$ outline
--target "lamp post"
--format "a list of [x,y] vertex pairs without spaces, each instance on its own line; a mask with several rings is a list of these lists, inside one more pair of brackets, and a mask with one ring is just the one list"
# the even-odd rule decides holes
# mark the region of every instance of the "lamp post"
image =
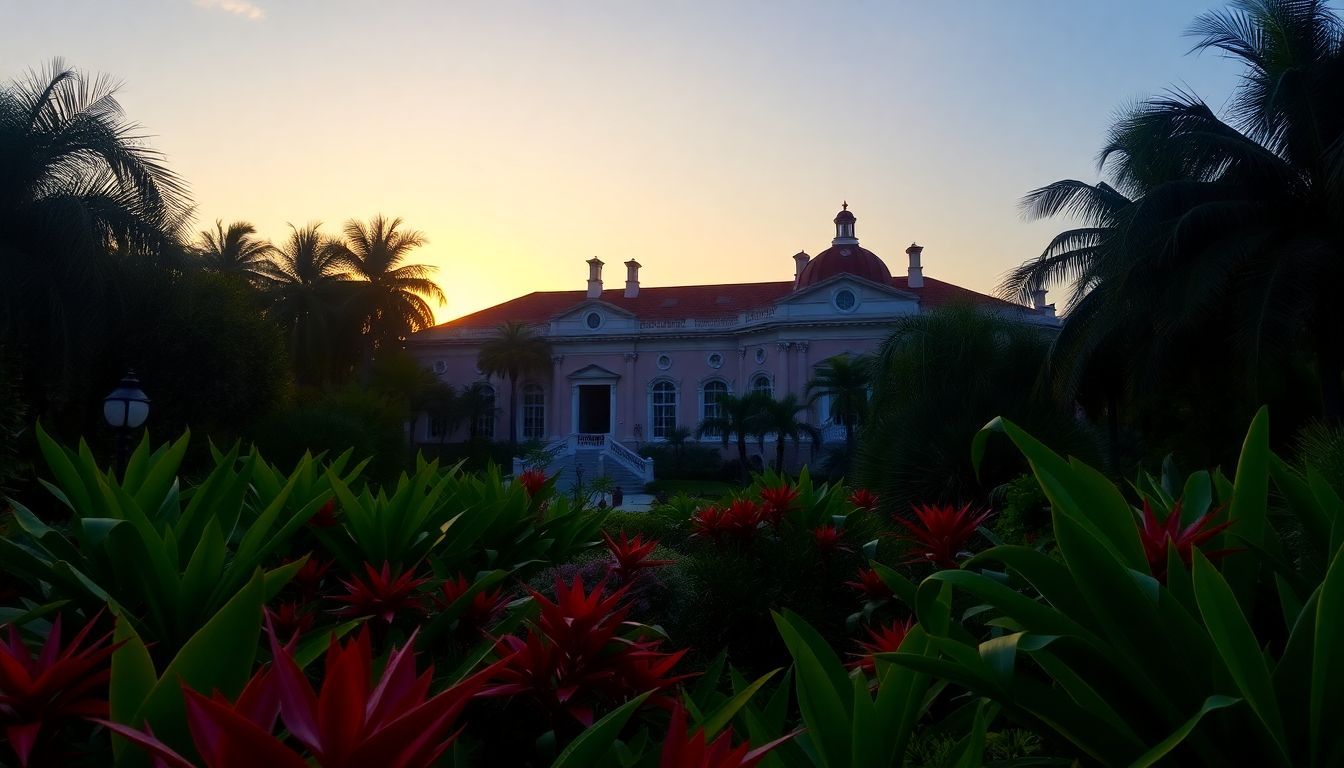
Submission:
[[147,418],[149,410],[149,399],[139,387],[140,383],[134,372],[129,370],[116,388],[104,398],[104,417],[116,434],[116,473],[124,477],[128,453],[128,440],[130,431],[143,425]]

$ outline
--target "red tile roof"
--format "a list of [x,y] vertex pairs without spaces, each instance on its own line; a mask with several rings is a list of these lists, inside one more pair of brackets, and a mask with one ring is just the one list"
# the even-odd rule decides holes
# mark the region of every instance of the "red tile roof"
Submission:
[[[625,310],[643,320],[726,317],[735,316],[740,312],[769,306],[793,292],[793,281],[689,286],[643,287],[636,298],[625,298],[623,287],[604,291],[600,300]],[[444,329],[493,328],[509,321],[520,321],[531,324],[545,323],[587,301],[585,290],[535,292],[436,326]],[[905,275],[891,278],[892,287],[918,295],[923,306],[934,307],[958,302],[1035,312],[1029,308],[927,277],[922,288],[908,288]]]

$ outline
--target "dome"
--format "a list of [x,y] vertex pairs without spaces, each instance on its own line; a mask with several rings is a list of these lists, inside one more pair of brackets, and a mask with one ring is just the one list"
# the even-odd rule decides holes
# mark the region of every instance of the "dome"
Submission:
[[857,245],[842,244],[832,246],[816,256],[808,263],[799,276],[797,288],[801,289],[821,282],[839,274],[848,274],[884,285],[891,285],[892,276],[887,266],[877,255],[868,250]]
[[797,279],[796,290],[813,285],[840,274],[848,274],[885,285],[890,285],[892,276],[884,262],[872,252],[859,246],[855,231],[856,218],[845,202],[835,218],[836,234],[831,247],[823,251],[806,264]]

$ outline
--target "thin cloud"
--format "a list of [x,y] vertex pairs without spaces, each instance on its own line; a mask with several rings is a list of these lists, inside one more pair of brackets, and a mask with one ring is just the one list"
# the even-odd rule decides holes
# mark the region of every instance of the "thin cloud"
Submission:
[[195,5],[202,8],[219,10],[251,20],[261,20],[265,15],[265,10],[248,0],[194,0]]

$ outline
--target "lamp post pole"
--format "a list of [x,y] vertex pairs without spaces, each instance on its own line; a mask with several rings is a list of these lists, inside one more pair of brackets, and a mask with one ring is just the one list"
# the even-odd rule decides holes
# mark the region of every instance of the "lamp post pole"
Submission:
[[130,431],[141,427],[147,419],[150,400],[140,388],[140,382],[133,371],[128,371],[117,387],[104,398],[104,417],[115,434],[115,473],[124,480],[128,460]]

